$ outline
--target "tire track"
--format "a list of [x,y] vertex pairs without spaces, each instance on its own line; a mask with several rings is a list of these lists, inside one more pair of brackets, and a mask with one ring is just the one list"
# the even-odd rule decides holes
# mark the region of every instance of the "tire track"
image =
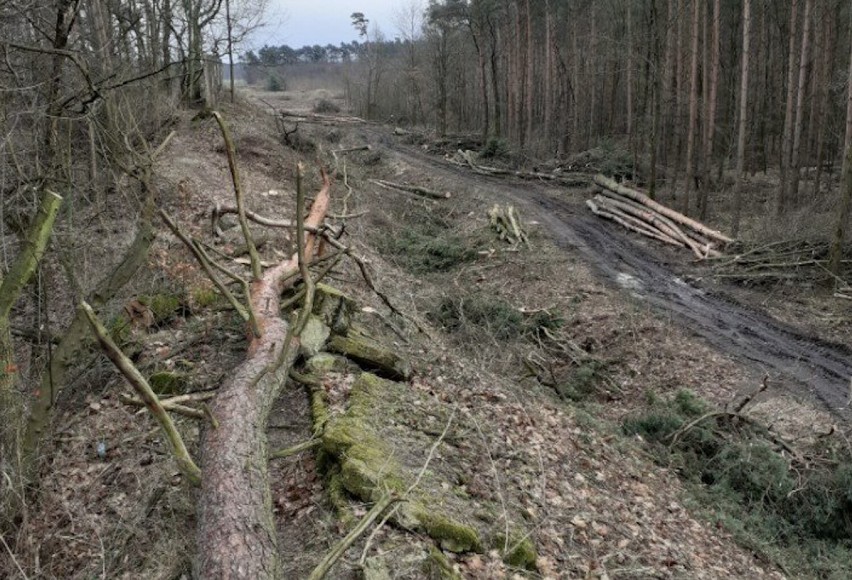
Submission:
[[808,335],[720,294],[683,281],[677,274],[631,239],[627,233],[611,227],[590,215],[571,201],[555,199],[536,184],[473,174],[416,149],[396,144],[380,129],[364,128],[361,135],[372,144],[412,166],[427,166],[430,172],[477,190],[487,187],[489,192],[511,201],[545,225],[560,248],[578,252],[604,279],[623,290],[629,280],[630,292],[662,312],[669,314],[683,326],[718,349],[753,366],[759,366],[779,378],[786,378],[794,383],[793,392],[810,394],[834,413],[848,420],[847,399],[852,378],[852,351],[844,345],[833,344]]

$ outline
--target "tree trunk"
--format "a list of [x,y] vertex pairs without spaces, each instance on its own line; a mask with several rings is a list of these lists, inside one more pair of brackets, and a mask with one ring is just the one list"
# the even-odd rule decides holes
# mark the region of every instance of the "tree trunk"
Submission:
[[[273,579],[283,577],[273,516],[268,477],[267,421],[272,406],[279,394],[298,351],[298,338],[292,337],[290,325],[282,318],[279,310],[281,294],[289,277],[299,271],[297,256],[266,271],[261,278],[252,281],[250,299],[262,335],[251,339],[245,361],[238,366],[220,388],[211,406],[211,412],[218,422],[218,428],[204,428],[201,441],[203,478],[199,500],[198,545],[198,578],[234,578]],[[324,176],[324,186],[314,201],[305,228],[318,228],[323,222],[329,203],[329,180]],[[314,252],[315,235],[306,235],[305,258],[309,261]]]
[[717,101],[720,61],[721,0],[714,0],[712,22],[711,61],[709,77],[708,98],[706,105],[704,155],[702,186],[702,202],[700,206],[700,219],[705,220],[708,208],[708,196],[711,183],[710,170],[712,165],[716,119]]
[[[852,147],[847,147],[844,163],[843,176],[843,194],[836,228],[829,254],[829,270],[836,278],[840,276],[843,256],[843,249],[849,217],[852,212]],[[852,79],[850,79],[850,86],[852,86]]]
[[691,62],[689,108],[689,123],[687,135],[686,164],[686,180],[683,207],[683,213],[689,214],[689,207],[690,193],[694,186],[695,167],[694,163],[695,151],[695,140],[698,122],[698,76],[700,21],[702,0],[693,0]]
[[810,34],[812,21],[811,14],[814,0],[806,0],[804,8],[803,25],[797,96],[796,114],[794,128],[794,135],[791,162],[790,166],[792,171],[790,189],[790,201],[794,204],[798,204],[798,190],[800,178],[800,157],[804,120],[804,111],[807,75],[809,66]]
[[[852,149],[852,42],[850,42],[850,52],[849,67],[847,81],[848,86],[847,89],[846,126],[845,132],[844,147],[845,154],[843,164],[843,174],[845,175],[850,166],[850,161],[848,152]],[[850,15],[850,37],[852,37],[852,15]]]
[[742,55],[737,146],[737,158],[736,167],[737,181],[734,194],[734,210],[732,232],[734,238],[738,237],[742,210],[742,198],[744,193],[746,138],[748,103],[749,68],[750,44],[751,10],[751,0],[743,0],[743,8]]
[[795,88],[796,54],[796,34],[798,18],[798,0],[792,0],[789,35],[789,46],[787,80],[787,90],[783,136],[781,167],[781,181],[778,199],[777,208],[779,213],[785,210],[789,202],[789,175],[790,163],[792,159]]

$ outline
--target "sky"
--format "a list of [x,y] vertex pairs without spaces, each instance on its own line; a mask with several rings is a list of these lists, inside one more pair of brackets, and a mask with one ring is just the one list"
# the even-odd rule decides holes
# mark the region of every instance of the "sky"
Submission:
[[408,0],[270,0],[266,18],[267,25],[257,32],[252,43],[256,49],[265,44],[276,45],[286,44],[296,48],[306,45],[326,45],[330,43],[336,45],[343,41],[357,40],[358,36],[351,24],[351,14],[355,12],[363,12],[372,25],[378,25],[386,36],[392,38],[397,35],[393,15],[412,2]]

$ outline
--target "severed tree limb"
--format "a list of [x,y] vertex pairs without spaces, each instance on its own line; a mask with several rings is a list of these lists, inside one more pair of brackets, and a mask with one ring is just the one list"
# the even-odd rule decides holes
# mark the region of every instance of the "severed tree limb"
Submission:
[[104,351],[119,371],[123,374],[158,422],[168,441],[178,466],[189,482],[193,485],[199,485],[201,481],[201,471],[191,457],[173,421],[146,380],[133,364],[114,343],[89,304],[84,301],[81,305],[93,332]]
[[197,260],[208,277],[241,317],[250,324],[251,329],[255,336],[259,336],[260,329],[250,303],[246,304],[241,303],[226,285],[213,272],[214,267],[206,253],[202,248],[200,244],[196,244],[184,234],[178,225],[165,210],[161,208],[158,213],[171,230],[186,246]]
[[443,193],[416,186],[406,185],[378,179],[370,179],[369,181],[386,189],[392,189],[431,199],[440,200],[449,199],[452,195],[448,192]]
[[248,248],[251,264],[252,275],[254,280],[260,280],[262,273],[262,269],[258,252],[251,235],[243,203],[243,193],[235,158],[235,148],[228,128],[220,113],[214,111],[212,114],[218,124],[224,140],[238,211],[239,220],[243,235]]
[[308,578],[310,580],[321,580],[326,576],[333,566],[342,556],[351,545],[364,533],[368,530],[375,520],[379,518],[386,509],[396,502],[400,501],[400,497],[392,493],[386,493],[377,501],[371,509],[360,521],[323,559],[312,572]]
[[[258,224],[275,228],[291,228],[296,224],[291,220],[277,220],[265,217],[246,209],[242,209],[246,218]],[[213,232],[215,236],[220,237],[224,234],[218,226],[219,219],[224,215],[229,214],[239,214],[240,210],[238,206],[222,206],[217,202],[211,212],[211,219],[213,226]]]
[[321,446],[323,442],[321,438],[314,438],[309,440],[282,450],[275,451],[270,453],[270,460],[289,457]]
[[380,299],[391,312],[413,323],[420,333],[432,338],[430,334],[417,320],[401,311],[390,301],[389,297],[376,286],[368,269],[364,261],[353,253],[352,249],[330,235],[323,235],[324,239],[333,247],[337,249],[354,261],[359,268],[362,277],[367,285]]

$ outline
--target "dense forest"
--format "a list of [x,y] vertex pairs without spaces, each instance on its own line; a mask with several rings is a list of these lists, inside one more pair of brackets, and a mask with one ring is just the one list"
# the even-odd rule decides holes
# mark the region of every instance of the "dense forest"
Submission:
[[[317,47],[300,49],[266,47],[246,61],[271,65],[302,61],[345,61],[352,71],[349,94],[356,111],[368,117],[404,124],[433,126],[438,132],[476,132],[495,149],[510,147],[538,159],[567,156],[604,144],[618,143],[626,148],[642,181],[653,195],[663,188],[685,209],[703,218],[707,214],[709,192],[725,189],[736,193],[732,227],[736,236],[746,187],[733,185],[748,174],[778,172],[779,187],[773,201],[777,213],[798,207],[832,189],[852,140],[852,86],[849,82],[852,6],[841,0],[740,1],[716,0],[571,1],[549,0],[433,1],[422,11],[412,4],[398,13],[396,29],[388,34],[371,27],[364,13],[351,15],[362,42],[337,49]],[[842,224],[848,212],[848,202],[841,209]]]

